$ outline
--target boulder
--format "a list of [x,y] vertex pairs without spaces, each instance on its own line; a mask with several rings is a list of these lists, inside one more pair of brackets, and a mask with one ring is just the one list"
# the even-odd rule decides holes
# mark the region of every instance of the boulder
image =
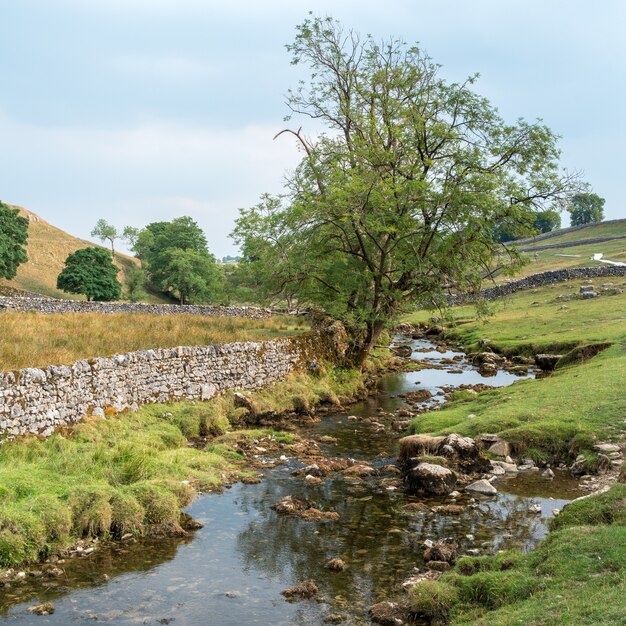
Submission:
[[368,612],[370,618],[372,622],[385,626],[392,626],[404,624],[409,616],[409,612],[407,607],[395,602],[383,601],[369,607]]
[[552,371],[556,368],[557,363],[562,357],[562,355],[552,354],[536,354],[534,358],[536,366],[543,371]]
[[439,495],[446,495],[453,491],[457,482],[457,478],[455,473],[447,468],[429,463],[422,462],[412,469],[407,472],[405,476],[405,481],[408,492],[413,493]]
[[428,546],[424,552],[424,559],[430,567],[429,561],[444,562],[452,565],[456,560],[458,552],[458,542],[453,538],[447,537],[436,542],[432,546]]
[[496,456],[503,457],[508,457],[511,453],[511,447],[509,443],[501,439],[495,442],[489,447],[488,451],[492,454]]
[[497,494],[497,490],[488,480],[482,479],[472,483],[465,488],[466,491],[470,491],[478,493],[485,495],[493,495]]
[[391,347],[392,353],[400,357],[410,357],[413,351],[411,345],[399,345]]

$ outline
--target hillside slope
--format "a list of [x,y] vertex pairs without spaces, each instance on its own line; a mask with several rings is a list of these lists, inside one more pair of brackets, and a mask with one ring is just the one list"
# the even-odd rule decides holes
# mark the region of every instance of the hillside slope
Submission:
[[[600,267],[606,263],[595,259],[593,255],[602,254],[604,259],[620,262],[626,262],[626,219],[587,225],[583,227],[567,228],[526,239],[509,243],[522,251],[528,262],[514,278],[517,278],[544,271],[576,267]],[[495,276],[498,283],[510,278],[500,274]]]
[[[19,267],[15,279],[9,281],[0,279],[0,287],[4,286],[53,297],[83,299],[83,297],[64,293],[56,288],[56,280],[63,267],[65,260],[70,253],[87,246],[98,246],[98,244],[75,237],[49,223],[35,213],[24,208],[16,206],[22,215],[29,219],[29,235],[27,253],[29,258],[28,262]],[[123,284],[125,273],[129,267],[138,263],[136,259],[116,252],[115,259],[117,264],[121,271],[118,277]],[[156,296],[150,296],[150,300],[156,302],[164,302],[168,300]]]

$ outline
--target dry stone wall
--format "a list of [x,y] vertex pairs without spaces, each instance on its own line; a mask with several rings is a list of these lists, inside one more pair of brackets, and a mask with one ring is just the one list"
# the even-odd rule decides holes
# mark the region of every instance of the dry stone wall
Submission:
[[0,441],[30,433],[48,436],[58,427],[73,423],[90,414],[103,415],[109,406],[118,411],[135,410],[142,404],[196,399],[207,400],[230,389],[256,389],[284,379],[290,372],[311,367],[319,359],[340,360],[346,352],[345,332],[339,324],[326,322],[317,326],[313,332],[294,337],[266,341],[139,351],[105,358],[101,357],[77,361],[69,366],[50,366],[44,369],[28,368],[17,371],[0,372]]
[[179,314],[213,316],[242,317],[252,319],[262,319],[269,318],[272,314],[272,310],[260,307],[238,306],[185,305],[165,304],[91,302],[83,301],[25,297],[0,297],[0,310],[27,311],[35,311],[45,313],[100,313],[104,314],[121,313],[138,313],[160,315],[170,315]]
[[493,300],[525,289],[536,288],[568,280],[619,277],[626,277],[626,267],[620,266],[604,266],[600,267],[582,267],[547,271],[531,275],[521,279],[485,289],[478,294],[466,294],[450,295],[448,304],[453,305],[480,299]]

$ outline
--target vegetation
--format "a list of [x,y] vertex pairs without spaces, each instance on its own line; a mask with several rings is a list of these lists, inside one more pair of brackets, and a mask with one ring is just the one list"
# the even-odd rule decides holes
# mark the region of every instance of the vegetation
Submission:
[[603,208],[605,203],[605,199],[593,193],[580,193],[574,195],[571,200],[569,210],[571,218],[571,225],[576,226],[590,223],[601,222],[604,218],[604,213]]
[[[12,207],[19,210],[20,215],[28,219],[28,245],[27,249],[28,261],[18,266],[16,276],[10,281],[0,278],[0,285],[53,297],[81,299],[85,296],[69,295],[55,287],[58,275],[62,270],[65,260],[69,254],[87,246],[93,245],[91,242],[77,238],[47,222],[35,213],[19,207]],[[129,256],[116,252],[115,262],[120,270],[120,277],[123,282],[129,269],[138,266],[138,260]],[[151,302],[166,302],[170,301],[167,297],[148,291],[147,300]]]
[[189,217],[181,217],[168,222],[156,222],[149,224],[140,231],[130,228],[125,229],[125,235],[130,241],[134,241],[133,248],[148,273],[149,280],[153,288],[173,295],[178,298],[181,304],[214,301],[218,301],[220,296],[220,275],[215,258],[209,253],[205,235],[195,222]]
[[13,279],[17,272],[17,268],[28,260],[25,248],[28,238],[28,228],[29,224],[28,219],[19,215],[19,210],[15,208],[11,207],[0,201],[0,278]]
[[91,236],[99,238],[102,242],[109,241],[111,248],[111,254],[112,258],[115,258],[114,242],[119,236],[116,227],[108,223],[103,219],[99,219],[91,232]]
[[[37,561],[64,548],[82,537],[158,534],[179,531],[180,509],[191,501],[196,493],[213,489],[245,472],[241,462],[242,458],[231,446],[240,437],[272,436],[288,444],[294,437],[263,430],[226,432],[249,410],[236,407],[232,392],[206,403],[183,403],[145,406],[138,412],[118,415],[110,408],[105,409],[106,419],[86,418],[75,426],[43,439],[29,437],[0,445],[0,568]],[[363,380],[359,372],[338,370],[328,365],[324,376],[296,374],[273,386],[247,395],[258,412],[286,411],[305,405],[351,398],[363,392]]]
[[[626,411],[626,398],[623,392],[623,373],[626,367],[626,293],[587,300],[572,299],[564,301],[556,298],[561,293],[578,293],[579,280],[530,291],[520,292],[495,305],[496,311],[493,317],[478,321],[472,307],[455,307],[450,312],[448,337],[459,341],[470,350],[479,350],[478,340],[487,338],[494,350],[508,355],[546,352],[566,354],[576,347],[607,342],[611,346],[593,358],[582,363],[576,362],[561,368],[547,378],[520,381],[510,387],[485,392],[473,397],[460,396],[440,411],[422,414],[412,422],[411,431],[436,433],[453,432],[474,435],[484,432],[497,433],[513,444],[518,451],[540,459],[568,459],[587,449],[592,460],[592,445],[598,438],[615,439],[626,431],[623,416]],[[422,313],[407,318],[414,322],[426,320],[426,314]]]
[[86,295],[88,301],[110,301],[119,300],[121,293],[121,285],[116,277],[120,270],[113,263],[111,257],[102,248],[90,247],[77,250],[67,257],[64,268],[57,278],[57,288],[61,289],[70,293]]
[[[528,553],[503,552],[491,557],[464,557],[459,560],[454,571],[446,574],[437,582],[430,581],[423,589],[421,584],[411,591],[410,598],[414,611],[443,622],[450,615],[450,623],[457,626],[466,624],[496,626],[532,624],[539,626],[574,624],[589,625],[623,623],[623,599],[626,588],[626,521],[625,512],[626,485],[614,485],[608,493],[569,504],[552,522],[550,535],[534,550]],[[620,516],[606,517],[606,511],[620,509]]]
[[308,322],[302,318],[275,316],[265,320],[254,320],[239,318],[215,318],[204,316],[181,315],[161,316],[145,314],[102,314],[92,313],[54,314],[11,312],[0,313],[2,332],[0,336],[0,369],[16,369],[24,367],[41,367],[50,364],[68,364],[78,359],[159,347],[163,348],[181,345],[204,345],[237,341],[261,340],[290,335],[308,329]]
[[[264,197],[258,206],[241,212],[233,237],[241,244],[246,262],[260,269],[255,275],[275,293],[298,297],[298,302],[317,305],[344,322],[351,336],[351,361],[361,365],[388,322],[419,299],[439,300],[445,283],[465,287],[480,281],[480,272],[501,247],[492,237],[493,227],[502,223],[533,223],[536,212],[551,208],[570,194],[572,180],[559,174],[556,137],[546,126],[519,121],[509,125],[500,118],[495,107],[472,91],[475,76],[460,84],[446,82],[439,75],[439,69],[422,50],[394,39],[380,43],[349,30],[329,18],[311,18],[300,25],[290,50],[294,64],[305,64],[311,72],[310,80],[288,95],[287,104],[292,112],[322,122],[328,131],[313,142],[297,130],[283,130],[297,138],[305,156],[289,179],[285,197]],[[508,265],[516,265],[517,254],[510,250]]]

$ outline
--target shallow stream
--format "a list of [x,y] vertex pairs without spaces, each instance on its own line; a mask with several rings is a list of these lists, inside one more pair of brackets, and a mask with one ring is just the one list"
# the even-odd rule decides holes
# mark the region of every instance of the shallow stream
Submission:
[[[558,473],[553,480],[543,479],[537,470],[498,480],[496,497],[462,495],[453,502],[465,507],[460,515],[406,511],[404,504],[421,501],[430,506],[453,503],[449,497],[418,499],[393,488],[381,478],[394,478],[383,469],[396,461],[396,444],[388,431],[383,432],[374,424],[381,412],[392,412],[405,405],[401,394],[427,388],[433,395],[432,403],[441,401],[440,388],[465,384],[509,385],[520,377],[503,371],[486,379],[457,352],[442,352],[426,341],[412,341],[414,359],[428,363],[423,370],[386,376],[380,394],[350,408],[350,414],[326,414],[320,422],[301,431],[307,438],[332,437],[337,441],[320,445],[326,454],[367,460],[382,471],[380,476],[349,481],[340,472],[314,487],[291,473],[303,465],[294,458],[264,472],[264,481],[255,485],[236,484],[221,495],[199,496],[186,510],[205,527],[186,539],[143,540],[135,544],[106,544],[87,557],[68,559],[63,565],[65,576],[52,580],[33,578],[0,593],[0,623],[66,625],[93,621],[106,624],[165,624],[230,626],[251,625],[318,625],[331,613],[346,615],[346,624],[368,624],[367,607],[380,600],[402,598],[402,582],[423,565],[423,540],[454,536],[460,541],[461,551],[485,554],[513,547],[530,549],[544,536],[551,513],[579,494],[575,480]],[[288,495],[305,497],[316,502],[319,509],[340,512],[340,521],[323,523],[279,517],[269,506]],[[320,590],[318,599],[291,603],[285,600],[280,591],[308,579],[315,580]],[[28,614],[28,607],[41,602],[54,602],[55,612],[47,617]],[[340,556],[348,565],[344,571],[332,572],[324,566],[328,559]],[[540,503],[542,514],[530,513],[530,505]]]

